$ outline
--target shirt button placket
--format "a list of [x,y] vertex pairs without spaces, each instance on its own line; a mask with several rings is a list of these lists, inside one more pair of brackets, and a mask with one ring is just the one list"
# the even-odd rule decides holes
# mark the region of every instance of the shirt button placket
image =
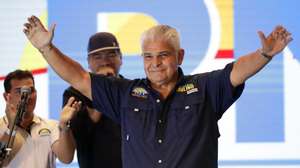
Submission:
[[160,144],[164,141],[162,139],[158,139],[158,143]]
[[[162,126],[163,122],[163,121],[164,120],[160,119],[159,118],[158,123],[160,126],[158,127],[162,127],[163,125]],[[162,161],[163,163],[162,159],[158,159],[160,160],[157,160],[157,162],[160,168],[161,165],[162,167]],[[160,137],[157,141],[158,144],[162,144],[163,142],[163,141]],[[156,103],[160,103],[161,102],[160,99],[156,99]]]

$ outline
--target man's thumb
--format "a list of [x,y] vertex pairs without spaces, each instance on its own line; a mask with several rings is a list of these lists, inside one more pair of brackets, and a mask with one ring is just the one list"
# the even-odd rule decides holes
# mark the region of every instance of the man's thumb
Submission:
[[264,43],[266,40],[266,38],[263,32],[262,31],[258,31],[258,34],[262,44],[264,44]]
[[52,24],[50,28],[51,37],[53,38],[56,25],[57,24]]

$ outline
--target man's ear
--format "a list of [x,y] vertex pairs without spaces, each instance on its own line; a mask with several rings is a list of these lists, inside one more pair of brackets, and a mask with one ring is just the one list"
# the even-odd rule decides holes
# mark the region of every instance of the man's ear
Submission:
[[8,98],[8,93],[4,92],[3,95],[3,96],[5,100],[6,102]]
[[184,57],[184,52],[185,54],[184,49],[180,49],[178,52],[178,58],[177,56],[178,61],[177,59],[178,63],[178,65],[181,65],[183,61]]
[[120,52],[120,67],[123,63],[122,54]]
[[88,67],[91,71],[90,60],[89,55],[87,58]]

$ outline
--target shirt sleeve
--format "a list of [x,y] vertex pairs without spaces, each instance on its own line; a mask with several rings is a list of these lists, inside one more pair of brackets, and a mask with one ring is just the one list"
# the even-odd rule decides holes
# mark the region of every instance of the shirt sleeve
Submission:
[[227,64],[225,68],[224,69],[211,72],[208,76],[207,91],[208,95],[211,100],[212,106],[214,110],[217,114],[217,119],[220,119],[225,111],[240,97],[244,88],[244,83],[236,87],[233,86],[230,80],[230,74],[232,70],[233,66],[233,62],[228,64]]
[[98,75],[90,73],[91,77],[92,99],[94,108],[101,112],[105,115],[112,119],[113,121],[119,123],[120,125],[121,116],[120,112],[121,106],[122,101],[130,82],[129,83],[130,80],[112,77],[107,77],[102,75]]
[[64,91],[63,96],[63,100],[62,107],[64,107],[66,103],[67,105],[68,100],[70,97],[74,97],[76,101],[81,101],[82,103],[82,107],[89,106],[87,107],[93,108],[92,101],[87,97],[80,93],[79,91],[72,87],[70,87]]

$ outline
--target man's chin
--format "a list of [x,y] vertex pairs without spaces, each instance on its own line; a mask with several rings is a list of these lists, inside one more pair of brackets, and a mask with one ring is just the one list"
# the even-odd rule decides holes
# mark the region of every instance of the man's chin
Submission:
[[166,80],[163,78],[153,78],[149,79],[151,83],[158,85],[161,85],[166,83]]

